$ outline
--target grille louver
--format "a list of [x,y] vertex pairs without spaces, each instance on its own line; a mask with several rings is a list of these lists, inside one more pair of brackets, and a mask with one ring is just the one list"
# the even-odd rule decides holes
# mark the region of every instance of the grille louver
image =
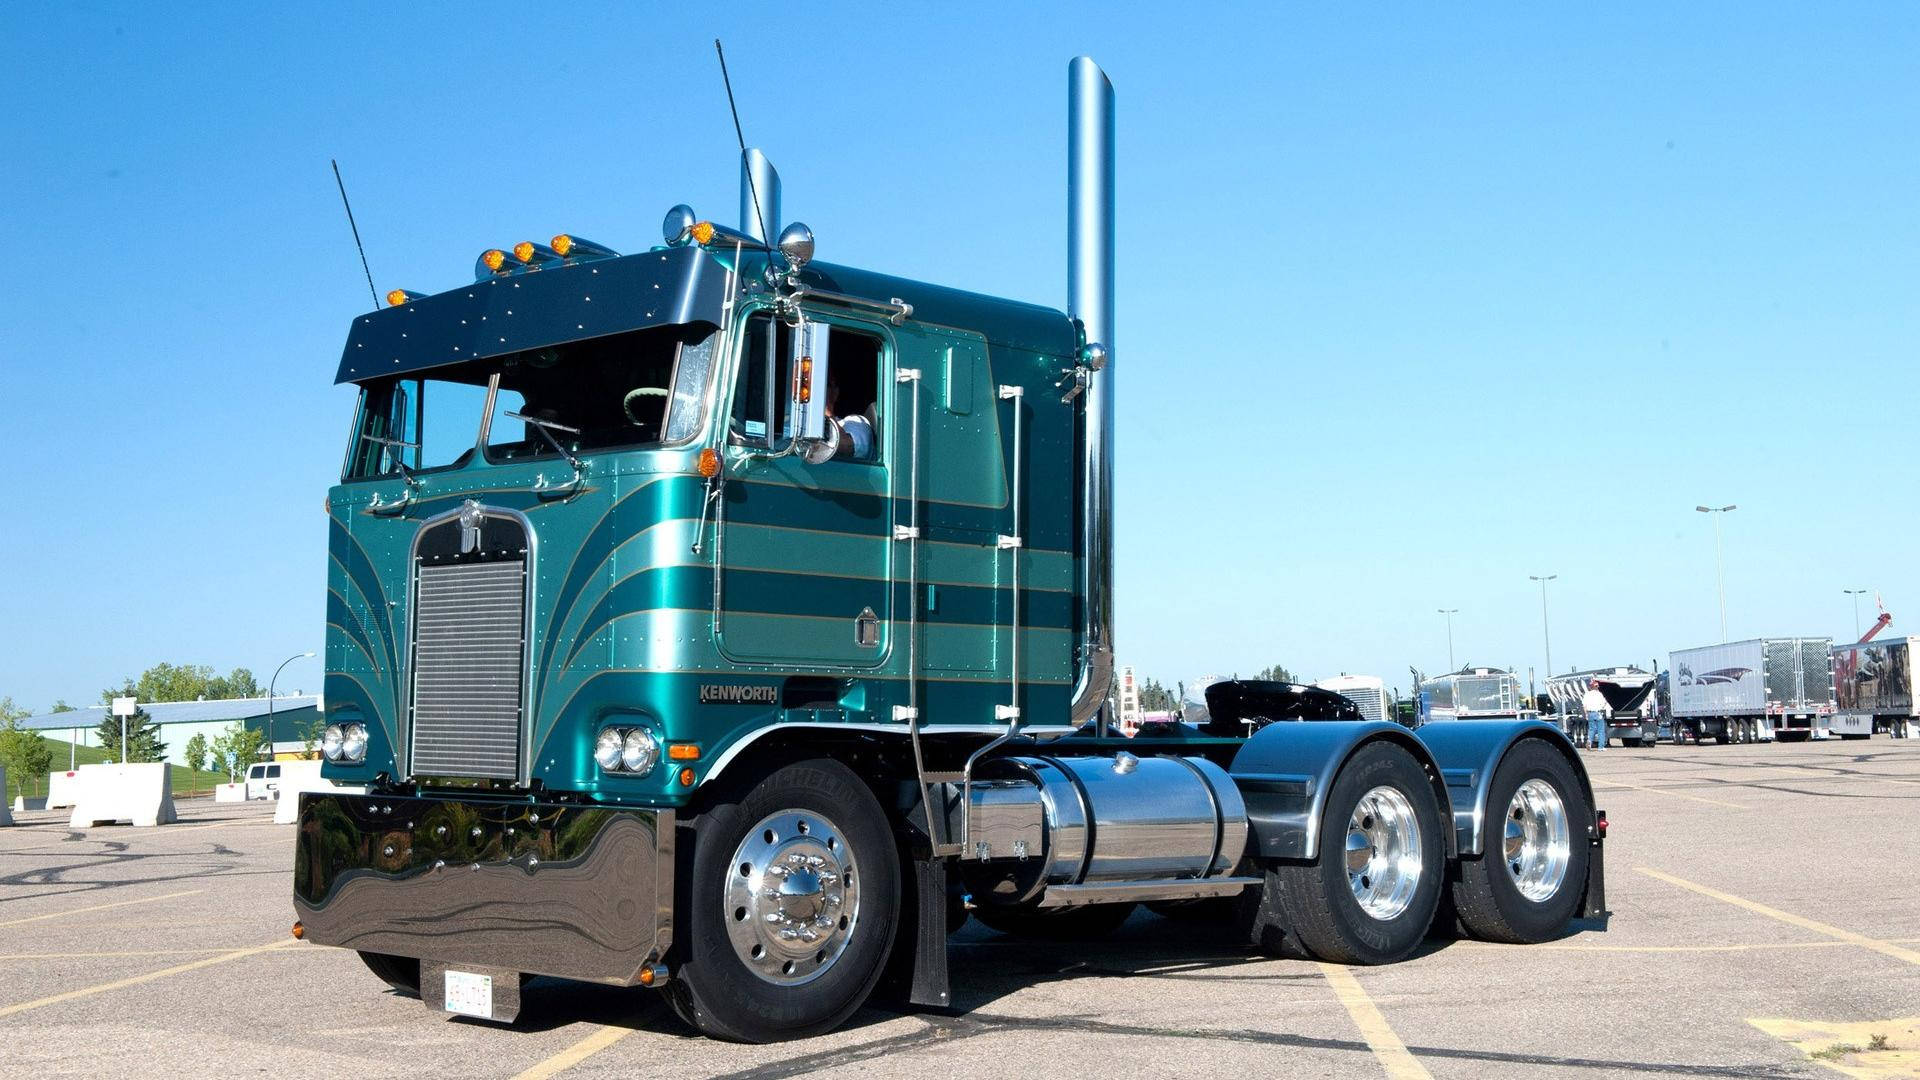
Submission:
[[525,609],[525,563],[517,559],[421,566],[417,575],[413,659],[413,771],[416,775],[517,780],[520,774]]

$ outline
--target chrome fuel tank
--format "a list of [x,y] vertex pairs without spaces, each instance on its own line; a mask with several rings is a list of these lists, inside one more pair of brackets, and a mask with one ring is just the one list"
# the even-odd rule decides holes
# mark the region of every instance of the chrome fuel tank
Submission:
[[[1195,880],[1232,873],[1244,853],[1248,829],[1246,811],[1236,785],[1222,768],[1200,757],[1143,757],[1122,753],[1112,756],[1010,758],[992,762],[992,774],[972,786],[966,818],[968,844],[961,870],[975,899],[996,904],[1021,904],[1035,899],[1049,886],[1115,882]],[[956,806],[949,819],[958,836],[961,816]]]

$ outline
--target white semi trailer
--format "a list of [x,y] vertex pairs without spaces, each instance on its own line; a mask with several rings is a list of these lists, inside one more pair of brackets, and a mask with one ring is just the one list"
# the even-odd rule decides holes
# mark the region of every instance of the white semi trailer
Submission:
[[1830,730],[1844,738],[1864,739],[1883,732],[1897,738],[1920,735],[1920,708],[1916,707],[1912,678],[1914,637],[1901,637],[1835,645],[1831,649],[1834,675],[1836,710],[1830,721]]
[[1827,637],[1782,637],[1749,639],[1677,651],[1670,654],[1671,711],[1677,735],[1697,741],[1710,737],[1722,743],[1826,738],[1834,709],[1834,685],[1829,655],[1833,642]]

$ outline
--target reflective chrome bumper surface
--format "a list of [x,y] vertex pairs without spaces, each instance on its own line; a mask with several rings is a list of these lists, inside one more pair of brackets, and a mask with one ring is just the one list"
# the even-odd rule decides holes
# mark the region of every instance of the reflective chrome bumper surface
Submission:
[[295,870],[295,909],[310,941],[360,950],[620,985],[636,985],[640,972],[663,956],[672,941],[673,811],[318,793],[301,795]]

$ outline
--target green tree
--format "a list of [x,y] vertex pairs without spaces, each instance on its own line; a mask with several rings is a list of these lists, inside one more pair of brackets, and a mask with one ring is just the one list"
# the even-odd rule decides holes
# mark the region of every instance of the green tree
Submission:
[[312,724],[308,724],[306,732],[300,736],[300,752],[309,758],[316,758],[320,756],[320,736],[327,734],[327,718],[323,716],[315,716]]
[[1139,691],[1140,706],[1143,712],[1154,711],[1173,711],[1178,709],[1179,703],[1175,694],[1155,679],[1148,677],[1142,684]]
[[56,701],[49,712],[54,713],[61,713],[65,712],[76,711],[74,707],[70,705],[62,699]]
[[230,782],[237,781],[240,772],[254,761],[262,744],[262,733],[256,730],[249,729],[240,723],[236,723],[212,741],[209,749],[215,765],[226,769]]
[[[166,744],[160,740],[160,727],[143,708],[137,708],[132,716],[125,718],[127,737],[127,752],[124,759],[130,763],[157,762],[163,760]],[[96,729],[109,761],[118,761],[121,757],[121,734],[122,718],[108,714]]]
[[183,758],[189,770],[190,795],[197,794],[197,774],[206,770],[209,750],[208,742],[204,734],[196,733],[186,741]]
[[32,714],[30,710],[17,706],[10,696],[0,697],[0,723],[26,717]]
[[1292,672],[1280,665],[1270,665],[1253,676],[1254,680],[1293,683],[1298,681]]
[[120,686],[103,690],[103,701],[118,696],[132,696],[143,702],[165,702],[230,699],[262,696],[262,691],[250,670],[239,666],[224,676],[216,676],[211,666],[162,662],[146,669],[137,679],[126,678]]
[[24,799],[29,781],[37,785],[41,777],[47,775],[51,766],[52,749],[38,731],[21,728],[10,699],[0,700],[0,712],[10,713],[0,723],[0,764],[14,781],[17,794]]

